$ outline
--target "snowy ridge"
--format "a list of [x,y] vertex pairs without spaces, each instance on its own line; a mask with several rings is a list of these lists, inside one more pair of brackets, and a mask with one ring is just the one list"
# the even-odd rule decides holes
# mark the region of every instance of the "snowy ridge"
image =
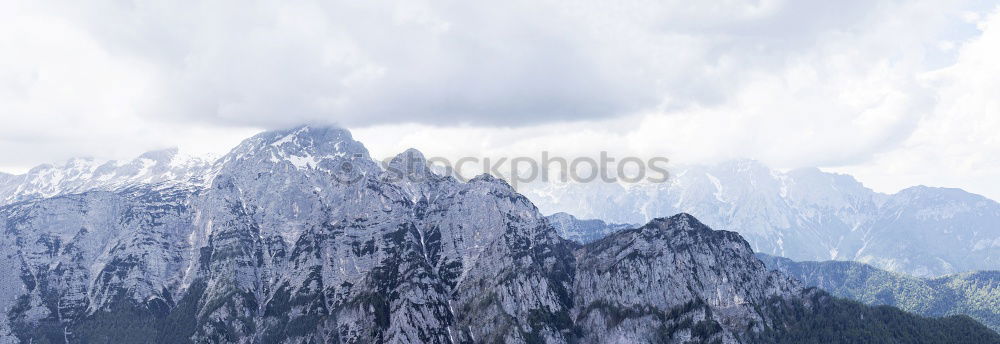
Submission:
[[113,191],[136,185],[167,182],[180,183],[204,183],[204,179],[211,166],[211,161],[181,154],[175,148],[148,152],[128,162],[100,161],[88,158],[75,158],[58,165],[47,164],[38,166],[21,175],[0,175],[0,205],[13,203],[30,199],[47,198],[67,194],[96,190]]

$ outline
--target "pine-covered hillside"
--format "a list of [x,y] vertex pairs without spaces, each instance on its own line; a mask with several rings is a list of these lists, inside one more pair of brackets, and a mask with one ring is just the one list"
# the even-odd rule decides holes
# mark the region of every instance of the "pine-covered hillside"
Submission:
[[906,311],[926,316],[937,317],[953,315],[966,315],[996,330],[1000,330],[1000,271],[983,271],[952,275],[931,279],[920,278],[886,271],[861,263],[837,261],[815,262],[796,262],[789,259],[761,254],[756,255],[770,268],[779,270],[801,281],[807,285],[818,287],[837,296],[859,301],[871,305],[887,305],[894,306]]

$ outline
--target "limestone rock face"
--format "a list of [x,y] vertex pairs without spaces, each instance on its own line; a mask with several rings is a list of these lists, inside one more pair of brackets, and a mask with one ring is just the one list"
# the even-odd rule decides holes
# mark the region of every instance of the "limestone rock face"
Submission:
[[382,166],[343,128],[301,127],[256,135],[196,173],[174,173],[179,179],[124,181],[113,186],[82,186],[46,194],[15,193],[24,198],[0,207],[0,267],[9,273],[0,276],[0,305],[7,313],[0,320],[0,342],[399,343],[586,343],[720,341],[731,344],[781,326],[765,305],[768,300],[799,300],[802,288],[780,274],[766,270],[746,242],[735,232],[713,231],[688,214],[656,219],[639,228],[622,229],[587,245],[564,239],[551,218],[543,217],[533,204],[504,181],[485,174],[465,183],[431,173],[421,153],[409,150]]

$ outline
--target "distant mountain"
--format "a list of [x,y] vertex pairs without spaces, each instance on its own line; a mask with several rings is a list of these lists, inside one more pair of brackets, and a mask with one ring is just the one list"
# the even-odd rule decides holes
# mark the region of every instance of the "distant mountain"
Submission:
[[556,229],[560,236],[566,239],[585,244],[595,241],[619,230],[640,227],[636,225],[608,223],[601,220],[591,219],[583,220],[566,213],[557,213],[545,217],[549,223]]
[[5,184],[10,182],[11,178],[15,177],[14,176],[14,175],[2,172],[0,172],[0,185]]
[[566,212],[582,218],[590,218],[619,223],[642,223],[656,217],[683,212],[693,214],[713,228],[737,231],[749,241],[756,251],[799,260],[847,260],[868,263],[883,269],[920,276],[937,276],[967,271],[1000,269],[1000,203],[957,189],[913,187],[892,195],[877,193],[865,187],[850,176],[807,169],[779,172],[753,161],[741,160],[710,166],[679,167],[668,182],[639,184],[577,183],[539,183],[523,184],[520,190],[546,213]]
[[872,305],[890,305],[921,315],[935,317],[954,315],[968,315],[995,330],[1000,330],[1000,271],[985,271],[959,274],[930,279],[919,278],[881,270],[865,264],[850,262],[829,261],[823,262],[797,262],[784,258],[758,254],[757,256],[770,268],[778,270],[809,285],[828,291],[834,295],[859,301]]
[[0,205],[26,200],[51,197],[59,195],[96,190],[114,191],[136,185],[166,182],[175,183],[204,183],[211,166],[211,162],[199,158],[181,155],[176,148],[149,152],[131,161],[122,163],[111,161],[102,162],[87,158],[72,159],[63,164],[57,165],[46,164],[38,166],[21,175],[0,174]]
[[382,168],[345,129],[301,127],[257,134],[197,173],[159,172],[160,163],[141,163],[147,173],[124,173],[128,177],[108,185],[85,177],[40,179],[47,183],[26,183],[46,192],[8,193],[21,200],[0,207],[0,268],[11,272],[0,277],[0,343],[138,342],[315,343],[621,343],[677,343],[700,342],[740,343],[909,341],[974,343],[1000,342],[998,334],[964,317],[926,319],[889,308],[873,308],[834,298],[816,289],[805,289],[782,273],[768,270],[753,254],[750,245],[734,232],[712,230],[687,213],[654,220],[641,227],[617,231],[585,246],[564,239],[531,202],[501,180],[485,174],[465,183],[432,173],[419,151],[407,150]]

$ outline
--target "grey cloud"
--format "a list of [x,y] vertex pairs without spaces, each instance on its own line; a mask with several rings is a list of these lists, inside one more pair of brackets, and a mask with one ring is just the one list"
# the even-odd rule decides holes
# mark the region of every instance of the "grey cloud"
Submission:
[[194,4],[131,2],[112,2],[66,12],[94,34],[111,52],[149,62],[160,83],[157,95],[144,111],[150,116],[203,121],[216,125],[285,126],[301,122],[330,122],[353,126],[403,122],[513,126],[633,114],[637,111],[723,103],[739,88],[748,71],[765,72],[779,68],[787,58],[831,30],[862,29],[873,11],[886,12],[893,4],[858,1],[833,6],[826,2],[785,2],[709,7],[683,2],[666,2],[653,7],[570,2],[501,2],[489,4],[450,1],[421,5],[417,2],[400,2],[390,5],[337,1],[331,2]]

